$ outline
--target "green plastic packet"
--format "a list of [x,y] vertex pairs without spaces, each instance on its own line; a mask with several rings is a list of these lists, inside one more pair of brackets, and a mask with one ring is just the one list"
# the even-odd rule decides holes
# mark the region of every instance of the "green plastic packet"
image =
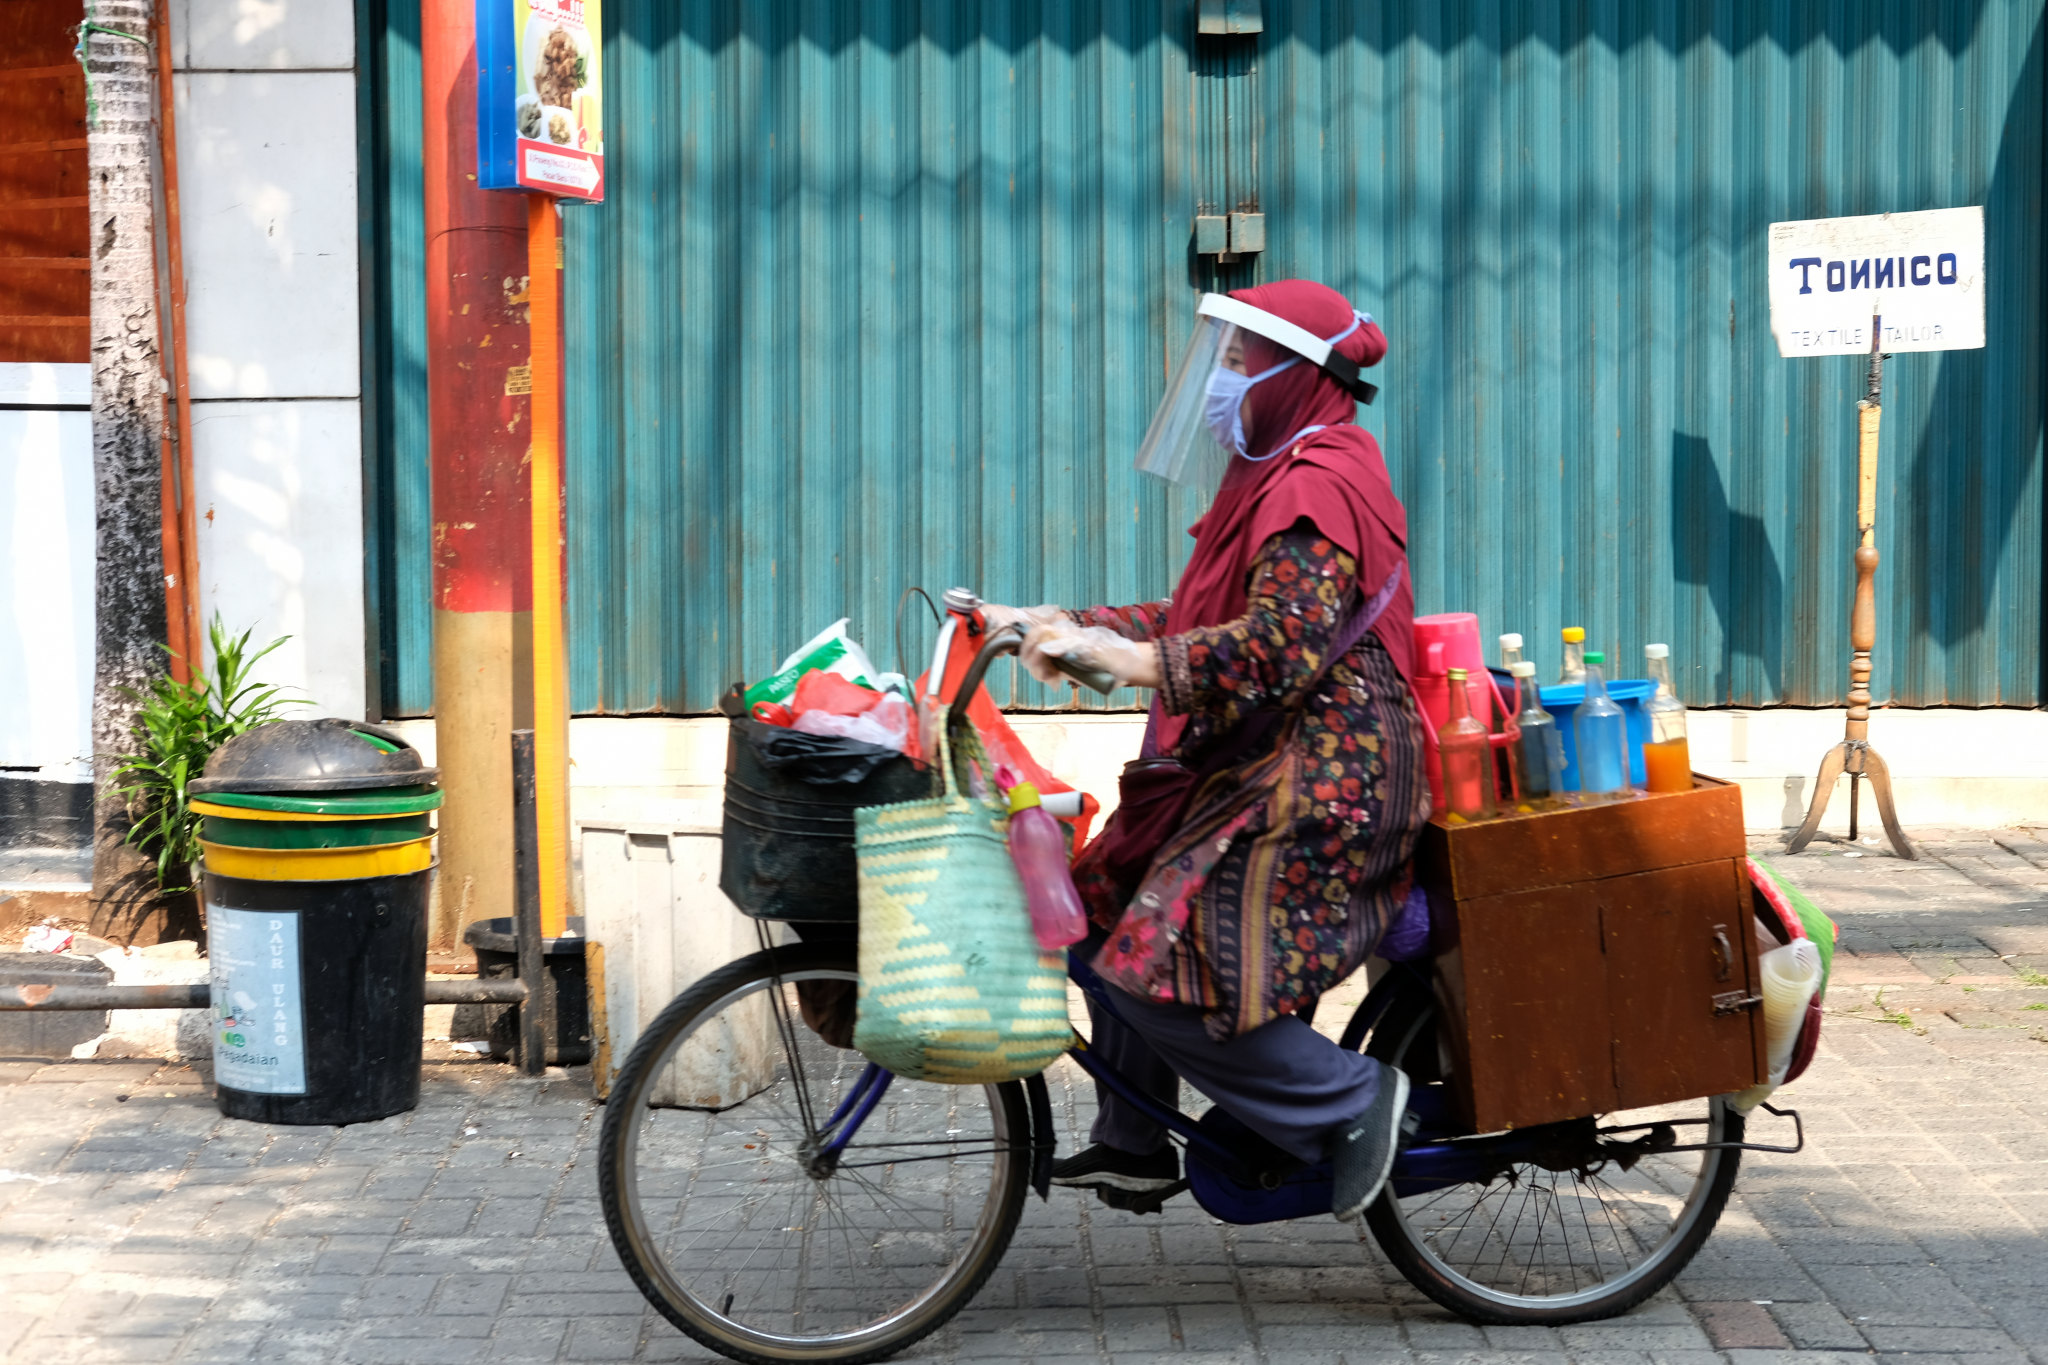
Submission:
[[747,688],[742,698],[747,710],[762,702],[787,703],[793,696],[799,680],[807,673],[818,669],[836,673],[852,682],[876,690],[874,665],[859,644],[848,637],[845,631],[849,618],[842,618],[821,632],[786,658],[775,671]]

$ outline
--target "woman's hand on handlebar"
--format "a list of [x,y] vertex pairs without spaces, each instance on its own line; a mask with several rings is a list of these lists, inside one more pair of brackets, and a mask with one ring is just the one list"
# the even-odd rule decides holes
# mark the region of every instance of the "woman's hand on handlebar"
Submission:
[[1057,684],[1066,679],[1050,660],[1057,657],[1086,670],[1098,670],[1112,675],[1119,686],[1158,687],[1162,674],[1156,643],[1131,640],[1101,626],[1080,627],[1063,618],[1032,626],[1018,655],[1027,671],[1044,683]]
[[980,608],[987,631],[991,636],[1012,625],[1016,625],[1028,632],[1032,628],[1068,619],[1063,608],[1051,603],[1033,607],[1017,607],[993,603],[984,603]]

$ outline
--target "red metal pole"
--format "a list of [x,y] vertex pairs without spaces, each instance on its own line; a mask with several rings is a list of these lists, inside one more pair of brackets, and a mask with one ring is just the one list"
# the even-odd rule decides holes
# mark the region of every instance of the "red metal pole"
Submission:
[[531,438],[527,244],[525,197],[477,188],[477,73],[472,0],[425,0],[422,6],[423,155],[428,304],[428,377],[433,520],[434,672],[437,758],[448,800],[441,813],[439,902],[430,934],[434,947],[453,948],[461,926],[476,919],[512,915],[515,895],[511,732],[531,725],[529,676],[531,526],[525,462]]
[[175,119],[170,0],[157,0],[155,8],[158,116],[165,212],[165,258],[168,267],[170,394],[175,403],[174,424],[167,423],[164,474],[166,580],[176,579],[176,592],[167,595],[167,636],[173,651],[172,674],[181,681],[203,670],[206,635],[201,620],[193,477],[192,429],[186,335],[186,287],[182,257],[181,207]]

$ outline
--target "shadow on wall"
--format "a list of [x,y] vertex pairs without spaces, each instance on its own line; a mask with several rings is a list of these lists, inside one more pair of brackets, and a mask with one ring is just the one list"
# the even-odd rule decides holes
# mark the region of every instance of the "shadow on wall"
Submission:
[[[1903,366],[1937,360],[1940,369],[1912,453],[1910,481],[1897,489],[1909,588],[1901,612],[1880,603],[1880,662],[1887,630],[1901,630],[1903,647],[1890,667],[1890,695],[1911,695],[1915,704],[2038,705],[2048,701],[2048,633],[2036,611],[2028,643],[2025,603],[2012,601],[2013,586],[1999,582],[2014,534],[2039,536],[2045,496],[2036,480],[2044,436],[2044,394],[2039,383],[2012,384],[2012,376],[2042,374],[2044,281],[2032,242],[2037,240],[2043,211],[2044,75],[2044,19],[2037,19],[2007,108],[1988,190],[1983,195],[1986,260],[1986,334],[1989,347],[2024,347],[2022,357],[1996,357],[1987,349],[1902,357]],[[1996,658],[1978,663],[1996,694],[1953,697],[1953,656],[1962,648],[1989,653],[1984,636],[1997,640]],[[2048,592],[2048,558],[2039,571]]]
[[1671,547],[1675,578],[1682,584],[1706,587],[1719,627],[1720,659],[1711,694],[1717,701],[1737,694],[1735,671],[1737,657],[1754,658],[1764,670],[1770,699],[1782,697],[1784,579],[1764,520],[1731,507],[1720,470],[1706,438],[1674,431],[1671,458]]

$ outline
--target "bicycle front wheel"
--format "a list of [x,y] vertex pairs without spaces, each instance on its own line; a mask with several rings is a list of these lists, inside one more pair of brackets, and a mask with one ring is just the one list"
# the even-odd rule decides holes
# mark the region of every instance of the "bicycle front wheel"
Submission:
[[1008,1245],[1021,1211],[1030,1165],[1028,1113],[1020,1085],[948,1086],[905,1081],[866,1065],[858,1054],[828,1044],[804,1024],[797,986],[831,982],[848,991],[857,980],[852,944],[816,943],[772,949],[744,958],[696,982],[656,1017],[619,1072],[602,1127],[599,1178],[603,1210],[621,1260],[650,1302],[684,1333],[730,1358],[750,1362],[863,1362],[888,1356],[940,1327],[979,1290]]

